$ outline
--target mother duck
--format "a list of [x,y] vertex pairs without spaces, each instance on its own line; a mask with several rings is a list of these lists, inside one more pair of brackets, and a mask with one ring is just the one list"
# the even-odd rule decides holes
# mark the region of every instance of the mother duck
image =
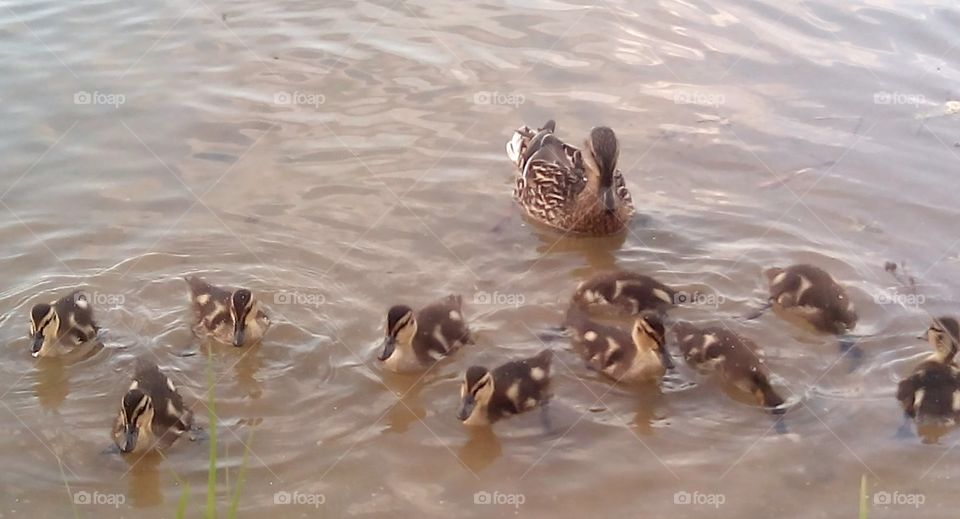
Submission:
[[514,192],[514,197],[529,217],[541,223],[564,232],[588,235],[611,235],[624,230],[635,211],[631,197],[617,164],[619,156],[619,141],[611,128],[593,127],[585,141],[584,151],[565,143],[555,136],[556,123],[551,119],[542,128],[534,130],[526,126],[517,129],[506,147],[508,156],[516,165],[519,173]]

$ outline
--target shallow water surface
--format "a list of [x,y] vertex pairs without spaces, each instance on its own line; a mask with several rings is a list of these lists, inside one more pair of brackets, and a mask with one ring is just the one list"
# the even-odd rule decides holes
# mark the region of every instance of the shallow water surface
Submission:
[[[0,457],[0,517],[172,517],[185,483],[189,484],[191,516],[199,516],[205,498],[208,440],[184,441],[162,455],[124,458],[104,452],[134,357],[148,355],[173,379],[206,427],[207,368],[216,384],[221,506],[226,507],[249,449],[240,516],[495,516],[855,517],[861,476],[867,475],[871,517],[956,517],[957,432],[923,442],[893,438],[901,420],[894,387],[929,348],[915,339],[935,314],[956,312],[960,241],[954,184],[960,156],[958,38],[960,7],[948,0],[687,1],[570,3],[558,0],[497,2],[218,0],[151,2],[25,0],[0,7],[0,153],[0,237],[4,254],[0,307]],[[492,365],[539,352],[578,281],[613,267],[642,271],[698,297],[674,316],[699,322],[723,321],[762,345],[778,385],[790,398],[786,435],[775,433],[772,418],[680,364],[659,392],[615,387],[588,372],[562,341],[555,341],[554,434],[546,436],[535,413],[472,432],[456,421],[460,375],[471,363]],[[625,236],[610,238],[568,238],[524,221],[511,199],[513,171],[503,149],[514,127],[557,119],[560,136],[576,144],[597,123],[614,127],[621,140],[620,164],[640,211]],[[836,341],[784,323],[772,314],[744,323],[733,320],[760,304],[763,268],[797,262],[816,262],[848,286],[861,315],[863,364],[853,372],[838,356]],[[400,301],[417,307],[448,293],[461,293],[479,342],[419,378],[384,373],[374,359],[387,307]],[[275,322],[263,344],[252,348],[206,347],[190,334],[184,274],[254,290]],[[31,359],[26,335],[29,307],[77,286],[93,293],[106,347],[82,360]],[[883,267],[887,260],[904,262],[919,286],[904,292]]]

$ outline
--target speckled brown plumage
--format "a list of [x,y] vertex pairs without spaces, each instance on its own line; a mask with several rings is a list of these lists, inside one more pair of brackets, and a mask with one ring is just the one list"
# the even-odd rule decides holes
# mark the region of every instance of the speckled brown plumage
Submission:
[[[566,232],[591,235],[608,235],[623,231],[635,211],[632,199],[621,172],[615,169],[616,156],[584,158],[582,151],[563,142],[553,134],[554,127],[551,121],[537,132],[525,126],[517,130],[508,148],[508,153],[517,165],[519,172],[514,190],[514,197],[531,219]],[[616,204],[608,211],[601,196],[601,172],[597,170],[598,166],[611,168],[613,192]],[[619,152],[611,130],[607,138],[614,142],[600,141],[592,145],[588,136],[588,154],[596,147],[599,153],[612,154]]]

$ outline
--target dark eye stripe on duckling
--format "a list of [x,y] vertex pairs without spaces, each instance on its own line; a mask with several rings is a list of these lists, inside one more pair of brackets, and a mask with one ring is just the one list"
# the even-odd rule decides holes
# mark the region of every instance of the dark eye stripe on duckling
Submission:
[[951,340],[955,343],[960,342],[960,325],[955,318],[948,317],[940,317],[935,320],[933,325],[931,325],[930,329],[939,333],[946,333]]
[[388,323],[391,323],[389,334],[396,336],[401,330],[410,325],[414,317],[410,310],[404,310],[398,315],[393,314],[394,310],[392,308],[391,313],[388,317]]

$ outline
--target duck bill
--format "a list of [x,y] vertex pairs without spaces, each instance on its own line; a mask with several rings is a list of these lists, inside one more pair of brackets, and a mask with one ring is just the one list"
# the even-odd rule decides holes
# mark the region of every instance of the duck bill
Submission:
[[612,186],[608,186],[603,188],[600,194],[601,202],[605,210],[609,213],[614,212],[617,208],[617,202],[616,195]]
[[473,396],[469,395],[463,399],[462,404],[457,416],[460,421],[466,421],[472,414],[476,406],[476,402]]
[[378,356],[378,360],[385,361],[390,358],[394,351],[396,347],[396,339],[392,337],[386,337],[383,342],[381,346],[381,352]]
[[131,452],[136,448],[137,434],[137,430],[135,426],[126,425],[122,439],[122,443],[119,447],[122,453],[127,453]]
[[241,328],[235,329],[233,340],[233,344],[235,347],[239,347],[243,346],[245,339],[245,331]]
[[45,337],[42,333],[39,332],[32,337],[31,353],[33,357],[38,357],[43,346]]
[[665,348],[660,349],[661,360],[663,365],[666,369],[671,370],[675,369],[675,365],[670,355],[669,351]]
[[240,347],[243,345],[246,338],[245,335],[245,325],[244,320],[238,320],[235,325],[232,345],[236,347]]

